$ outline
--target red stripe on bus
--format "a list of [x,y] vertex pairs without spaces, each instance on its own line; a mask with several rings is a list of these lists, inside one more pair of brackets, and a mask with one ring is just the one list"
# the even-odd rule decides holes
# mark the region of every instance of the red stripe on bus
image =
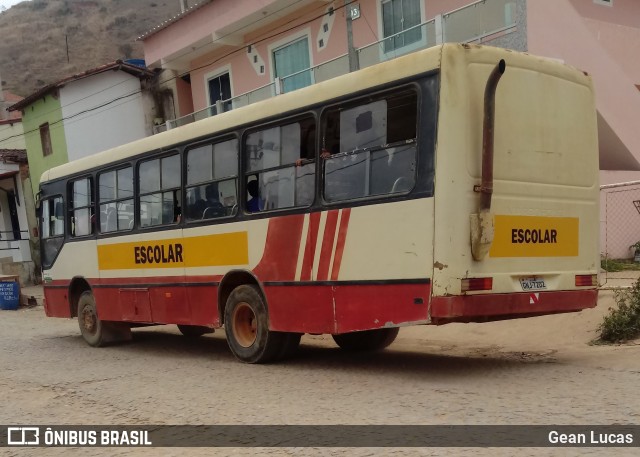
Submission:
[[326,221],[320,254],[320,257],[317,276],[317,280],[328,280],[330,262],[333,250],[333,246],[336,230],[338,215],[338,210],[327,211]]
[[338,233],[338,237],[332,270],[331,277],[332,280],[337,280],[339,275],[343,253],[345,245],[346,237],[347,232],[349,223],[350,213],[351,210],[347,208],[342,210],[342,213]]
[[262,258],[253,271],[257,278],[261,281],[293,281],[295,276],[304,220],[304,215],[295,215],[284,217],[278,217],[270,219],[268,223],[268,228],[264,251]]
[[310,215],[305,249],[300,279],[303,281],[308,281],[312,279],[312,270],[316,247],[320,220],[320,213],[312,213]]

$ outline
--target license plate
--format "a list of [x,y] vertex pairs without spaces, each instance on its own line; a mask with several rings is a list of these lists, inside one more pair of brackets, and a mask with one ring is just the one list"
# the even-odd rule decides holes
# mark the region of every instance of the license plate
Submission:
[[538,278],[532,277],[534,278],[521,278],[520,283],[523,291],[532,291],[545,290],[546,286],[545,282],[543,278]]

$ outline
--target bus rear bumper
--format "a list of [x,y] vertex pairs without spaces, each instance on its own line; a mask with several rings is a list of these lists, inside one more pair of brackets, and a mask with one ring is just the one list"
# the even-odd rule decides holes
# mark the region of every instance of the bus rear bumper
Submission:
[[596,306],[598,297],[598,289],[588,289],[588,290],[536,292],[532,293],[467,295],[439,297],[432,297],[430,313],[431,323],[438,325],[453,322],[480,322],[537,316],[549,314],[575,312]]

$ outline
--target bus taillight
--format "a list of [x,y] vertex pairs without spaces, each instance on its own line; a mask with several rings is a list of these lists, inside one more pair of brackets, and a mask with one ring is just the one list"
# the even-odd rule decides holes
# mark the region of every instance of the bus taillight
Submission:
[[491,290],[492,286],[493,278],[489,277],[487,278],[467,278],[461,280],[461,292],[476,291]]
[[590,286],[597,286],[598,282],[597,275],[593,274],[594,275],[576,275],[575,278],[575,286],[579,287]]

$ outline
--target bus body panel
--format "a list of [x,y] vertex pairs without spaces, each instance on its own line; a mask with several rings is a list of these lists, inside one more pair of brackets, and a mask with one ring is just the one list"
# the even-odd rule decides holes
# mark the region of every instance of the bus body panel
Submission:
[[[430,276],[433,197],[398,202],[332,210],[315,213],[287,215],[249,221],[113,237],[94,241],[66,243],[48,276],[67,279],[45,286],[49,304],[47,314],[51,316],[70,317],[66,286],[77,270],[72,259],[83,258],[87,281],[93,288],[99,314],[102,319],[142,323],[165,323],[221,326],[221,320],[218,314],[218,287],[226,271],[237,269],[250,271],[262,286],[268,303],[271,330],[316,333],[340,333],[386,326],[427,322],[430,291]],[[231,253],[219,252],[231,240]],[[249,262],[242,264],[234,263],[246,255]],[[234,234],[247,234],[239,244]],[[179,246],[180,259],[171,253]]]
[[[585,288],[576,286],[576,275],[597,275],[599,269],[598,234],[598,150],[596,114],[591,80],[583,73],[554,61],[515,53],[500,53],[493,49],[470,46],[463,52],[443,52],[441,97],[437,149],[434,261],[441,268],[433,268],[434,317],[443,322],[475,317],[519,314],[523,315],[576,310],[596,306],[596,283]],[[481,261],[474,260],[471,253],[470,216],[478,212],[479,194],[473,189],[480,184],[482,147],[484,86],[491,71],[502,57],[506,62],[506,70],[496,90],[494,173],[492,207],[494,238],[488,255]],[[481,291],[463,291],[462,279],[491,277],[491,287]],[[501,304],[491,310],[484,308],[491,301]]]

